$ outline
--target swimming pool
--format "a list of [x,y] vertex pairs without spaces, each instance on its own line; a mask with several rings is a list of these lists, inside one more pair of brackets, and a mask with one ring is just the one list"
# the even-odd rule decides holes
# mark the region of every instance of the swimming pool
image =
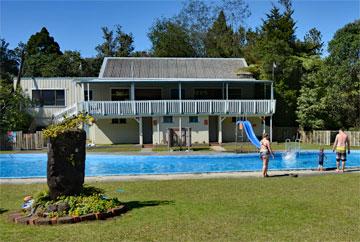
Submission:
[[[86,176],[132,175],[149,174],[165,174],[188,173],[223,172],[248,171],[258,171],[262,169],[262,164],[257,153],[249,154],[226,154],[204,155],[124,155],[98,154],[87,154],[85,172]],[[0,154],[0,178],[17,178],[46,177],[46,172],[47,154]],[[317,167],[317,151],[304,151],[297,155],[296,160],[289,161],[283,160],[283,153],[277,152],[274,160],[270,158],[269,169],[273,170],[313,169]],[[349,156],[345,167],[360,167],[360,151],[353,151]],[[336,167],[335,154],[331,152],[326,152],[327,159],[324,164],[325,168]]]

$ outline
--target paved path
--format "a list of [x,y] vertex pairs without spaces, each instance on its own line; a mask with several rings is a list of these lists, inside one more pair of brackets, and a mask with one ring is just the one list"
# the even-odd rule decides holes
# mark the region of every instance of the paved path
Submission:
[[[202,179],[225,178],[247,178],[251,177],[256,178],[261,178],[261,172],[225,172],[223,173],[202,173],[180,174],[172,174],[150,175],[130,175],[112,176],[108,176],[86,177],[85,182],[94,182],[117,181],[130,181],[153,180],[173,180],[196,179]],[[293,170],[289,171],[269,171],[270,177],[264,179],[270,179],[276,177],[286,177],[291,178],[307,176],[320,175],[327,175],[332,174],[341,175],[341,173],[337,173],[333,170],[320,172],[312,170]],[[18,178],[8,179],[4,178],[0,180],[0,184],[25,184],[42,183],[46,183],[46,178]],[[345,173],[360,173],[360,168],[353,168],[345,171]]]

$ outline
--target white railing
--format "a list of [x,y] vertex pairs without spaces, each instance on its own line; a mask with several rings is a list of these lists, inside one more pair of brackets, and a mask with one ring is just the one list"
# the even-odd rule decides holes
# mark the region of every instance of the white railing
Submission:
[[55,123],[58,123],[64,120],[65,117],[69,117],[77,113],[78,111],[78,109],[77,104],[73,104],[73,105],[66,108],[58,112],[53,114],[53,119]]
[[150,101],[91,101],[79,103],[79,111],[83,111],[96,116],[150,116],[163,115],[199,114],[234,115],[272,115],[275,111],[275,100],[152,100]]

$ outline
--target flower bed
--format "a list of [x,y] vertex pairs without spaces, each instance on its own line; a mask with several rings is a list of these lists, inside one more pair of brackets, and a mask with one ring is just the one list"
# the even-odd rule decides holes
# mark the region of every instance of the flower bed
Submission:
[[[102,220],[126,213],[127,209],[117,198],[109,198],[104,195],[102,190],[94,187],[84,187],[81,193],[76,196],[63,196],[59,197],[55,200],[52,200],[49,195],[48,191],[45,191],[38,194],[36,198],[31,204],[33,204],[22,211],[10,214],[9,219],[14,222],[20,224],[43,225],[74,223],[91,220]],[[27,199],[26,203],[29,203],[27,195]]]

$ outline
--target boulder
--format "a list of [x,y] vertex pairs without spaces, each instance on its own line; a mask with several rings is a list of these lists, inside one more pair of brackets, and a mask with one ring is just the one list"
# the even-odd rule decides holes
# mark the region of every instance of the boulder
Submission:
[[70,130],[49,139],[48,150],[47,173],[47,182],[49,189],[50,198],[54,200],[59,196],[78,195],[81,191],[83,186],[85,173],[85,164],[86,152],[85,148],[86,142],[86,134],[84,130]]

